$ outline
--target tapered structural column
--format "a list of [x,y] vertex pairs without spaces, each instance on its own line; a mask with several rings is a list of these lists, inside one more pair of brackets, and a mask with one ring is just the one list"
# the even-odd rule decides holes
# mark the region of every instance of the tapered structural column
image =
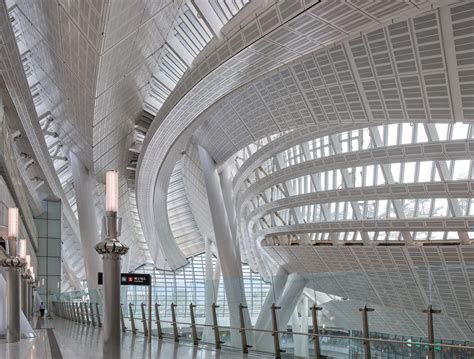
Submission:
[[16,249],[12,252],[12,240],[10,240],[10,257],[5,259],[2,265],[7,268],[7,329],[6,336],[7,342],[16,342],[20,341],[20,274],[21,269],[26,263],[16,256]]
[[26,311],[25,315],[28,321],[30,320],[30,316],[31,298],[31,287],[30,280],[32,279],[28,279],[26,282],[26,289],[27,287],[26,295],[27,299],[26,304]]
[[119,235],[117,211],[118,203],[118,181],[117,172],[113,171],[106,172],[106,192],[105,241],[99,243],[95,246],[95,250],[102,255],[103,261],[103,291],[104,295],[103,308],[103,320],[104,324],[103,337],[104,339],[103,352],[105,358],[120,358],[121,334],[120,324],[121,313],[120,290],[121,281],[120,274],[121,270],[120,266],[121,256],[127,253],[129,248],[117,239]]
[[29,321],[30,295],[30,282],[32,278],[29,272],[29,269],[26,269],[22,271],[21,276],[21,309],[23,312],[27,320]]
[[217,259],[216,268],[213,268],[213,256],[211,248],[211,242],[209,238],[205,238],[205,308],[205,323],[207,326],[203,328],[202,337],[203,342],[211,342],[213,339],[213,332],[211,327],[212,323],[212,311],[211,307],[213,303],[217,302],[218,293],[220,277],[221,275],[219,259]]
[[[96,214],[95,203],[95,185],[94,179],[90,174],[88,170],[76,156],[72,151],[69,155],[71,162],[71,167],[74,184],[74,188],[76,195],[77,213],[78,213],[81,238],[81,247],[84,259],[85,265],[88,291],[94,295],[98,286],[97,279],[97,274],[100,270],[101,264],[99,259],[94,252],[94,245],[100,241],[100,232]],[[94,302],[99,300],[93,296],[90,300]]]
[[[247,306],[242,275],[241,258],[230,228],[229,222],[219,176],[214,161],[207,151],[202,147],[198,145],[199,156],[204,178],[212,221],[215,237],[215,241],[220,261],[228,305],[230,326],[237,328],[240,324],[239,317],[239,304]],[[231,334],[232,346],[241,347],[239,330],[231,330]],[[251,323],[248,309],[244,309],[244,315],[247,323]]]
[[33,278],[30,280],[29,290],[30,288],[29,295],[29,318],[27,319],[31,320],[33,318],[34,314],[34,298],[35,284]]
[[[291,318],[292,328],[293,332],[308,333],[308,298],[305,296],[303,296],[294,311]],[[294,355],[301,357],[309,357],[308,338],[306,335],[293,335],[294,349]]]
[[6,336],[7,342],[16,342],[20,341],[20,274],[19,269],[13,266],[8,266],[7,273],[7,332]]
[[20,294],[21,300],[21,310],[24,314],[26,318],[27,316],[27,279],[25,274],[23,273],[21,273],[21,296]]
[[32,278],[30,278],[28,282],[28,307],[27,312],[28,310],[28,316],[27,318],[29,322],[32,318],[33,314],[32,306],[33,308],[33,287]]
[[[280,308],[277,313],[278,324],[279,328],[286,328],[286,327],[306,285],[306,279],[297,273],[293,273],[288,276],[283,289],[278,297],[274,296],[275,304]],[[259,337],[255,337],[254,345],[256,350],[269,352],[273,352],[274,348],[273,343],[273,339],[271,335],[267,333],[263,333],[263,335]],[[268,320],[260,323],[261,327],[255,326],[259,329],[271,330],[272,326],[270,314],[268,310],[267,315]],[[262,311],[264,310],[262,306]]]
[[16,342],[20,341],[20,276],[21,269],[26,265],[26,260],[17,256],[17,242],[19,218],[18,208],[8,208],[8,233],[9,257],[3,260],[2,265],[7,268],[7,311],[6,315],[7,319],[7,327],[6,336],[7,342]]
[[[269,330],[271,327],[271,316],[267,313],[270,313],[271,305],[280,299],[285,287],[288,277],[288,273],[281,265],[277,271],[272,278],[272,284],[263,304],[255,325],[255,329],[262,329]],[[254,341],[255,347],[259,347],[264,339],[264,338],[269,336],[265,333],[258,331],[254,333]],[[272,338],[267,338],[265,341],[267,342]],[[271,345],[271,342],[266,346]]]

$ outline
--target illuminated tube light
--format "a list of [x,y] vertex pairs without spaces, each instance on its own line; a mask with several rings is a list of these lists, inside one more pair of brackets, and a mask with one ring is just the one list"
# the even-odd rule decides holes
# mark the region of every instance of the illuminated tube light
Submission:
[[20,240],[19,251],[19,257],[26,260],[27,242],[27,240],[26,239],[22,239]]
[[107,171],[106,174],[106,212],[118,212],[118,171]]
[[18,208],[9,208],[8,211],[8,237],[18,238],[18,227],[19,219]]

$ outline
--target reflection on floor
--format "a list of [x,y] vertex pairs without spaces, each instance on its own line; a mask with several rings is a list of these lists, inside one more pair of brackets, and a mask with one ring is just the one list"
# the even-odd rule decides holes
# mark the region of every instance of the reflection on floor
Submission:
[[[45,318],[38,323],[35,319],[35,328],[38,326],[42,329],[36,329],[38,335],[36,338],[22,339],[20,343],[6,343],[5,340],[0,340],[0,358],[5,359],[51,359],[102,358],[102,329],[86,326],[58,318],[51,320]],[[272,356],[255,354],[243,355],[243,353],[223,350],[217,351],[209,348],[197,347],[187,343],[176,343],[166,339],[160,341],[154,336],[150,346],[142,335],[133,335],[127,332],[122,339],[122,358],[152,358],[175,359],[182,358],[205,359],[212,358],[233,359],[240,358],[257,359],[272,358]],[[59,351],[54,346],[54,338],[52,341],[50,336],[55,337]],[[53,340],[53,350],[50,345]]]

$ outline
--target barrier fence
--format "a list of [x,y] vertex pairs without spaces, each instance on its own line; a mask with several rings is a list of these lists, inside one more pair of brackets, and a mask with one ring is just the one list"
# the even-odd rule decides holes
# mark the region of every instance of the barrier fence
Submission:
[[[328,353],[338,353],[340,357],[346,355],[351,358],[377,358],[382,357],[380,353],[391,354],[398,354],[415,357],[438,358],[474,358],[474,346],[440,343],[435,341],[433,323],[433,315],[441,312],[429,306],[424,312],[427,316],[427,325],[428,341],[411,341],[369,337],[369,313],[375,310],[366,307],[358,309],[362,317],[362,336],[339,335],[322,332],[318,326],[317,312],[323,309],[315,305],[311,306],[312,331],[308,333],[280,330],[278,322],[277,311],[281,308],[273,304],[270,309],[271,321],[271,330],[255,328],[245,322],[244,310],[246,306],[239,304],[239,311],[240,327],[219,326],[216,310],[218,306],[213,302],[211,309],[212,317],[212,324],[196,323],[195,316],[196,305],[189,303],[190,317],[190,322],[178,320],[176,314],[176,304],[171,304],[171,320],[160,319],[159,304],[155,303],[155,335],[152,328],[146,323],[151,323],[147,317],[146,304],[141,303],[141,319],[135,318],[134,304],[128,303],[130,328],[126,326],[123,304],[121,312],[121,323],[123,332],[130,330],[134,336],[138,333],[136,321],[141,321],[144,336],[149,337],[156,335],[159,340],[166,338],[172,339],[176,342],[183,340],[189,341],[198,346],[202,340],[199,336],[199,332],[203,332],[205,328],[210,328],[214,334],[214,342],[205,343],[214,345],[216,349],[221,349],[225,342],[221,340],[222,333],[228,334],[232,329],[238,331],[240,335],[240,348],[243,353],[248,353],[249,349],[254,350],[252,345],[248,344],[247,333],[265,333],[272,336],[274,357],[279,359],[286,354],[281,344],[282,339],[297,336],[306,336],[311,344],[310,356],[318,359],[325,358]],[[101,314],[98,303],[74,302],[53,302],[53,311],[56,316],[85,325],[102,328]],[[190,330],[186,335],[180,334],[179,325]],[[353,349],[341,352],[341,348]]]

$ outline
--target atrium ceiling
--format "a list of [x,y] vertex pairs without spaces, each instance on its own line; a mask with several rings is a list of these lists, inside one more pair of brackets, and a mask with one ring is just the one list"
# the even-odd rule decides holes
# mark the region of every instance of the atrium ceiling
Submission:
[[[292,0],[278,1],[176,0],[42,1],[8,0],[0,3],[2,91],[8,91],[18,116],[17,128],[24,134],[26,152],[36,163],[26,168],[27,158],[21,159],[20,173],[36,203],[48,193],[62,199],[65,281],[75,288],[85,275],[71,156],[76,156],[95,179],[94,205],[100,229],[103,206],[105,170],[117,169],[120,174],[120,214],[123,218],[122,238],[132,249],[127,260],[129,270],[150,262],[162,269],[174,270],[188,263],[186,258],[203,252],[206,237],[216,242],[199,152],[203,148],[213,159],[219,174],[230,172],[236,218],[236,235],[243,261],[268,279],[280,267],[318,279],[313,286],[319,291],[350,299],[333,305],[338,308],[365,301],[394,310],[398,308],[417,310],[434,297],[449,320],[444,333],[446,339],[460,334],[472,340],[474,290],[473,221],[474,81],[474,4],[469,1],[443,0],[384,1],[352,0]],[[406,292],[392,304],[383,290],[399,292],[401,287]],[[398,279],[384,290],[385,278],[396,273]],[[462,283],[450,284],[449,279],[462,274]],[[453,246],[437,249],[432,243]]]

